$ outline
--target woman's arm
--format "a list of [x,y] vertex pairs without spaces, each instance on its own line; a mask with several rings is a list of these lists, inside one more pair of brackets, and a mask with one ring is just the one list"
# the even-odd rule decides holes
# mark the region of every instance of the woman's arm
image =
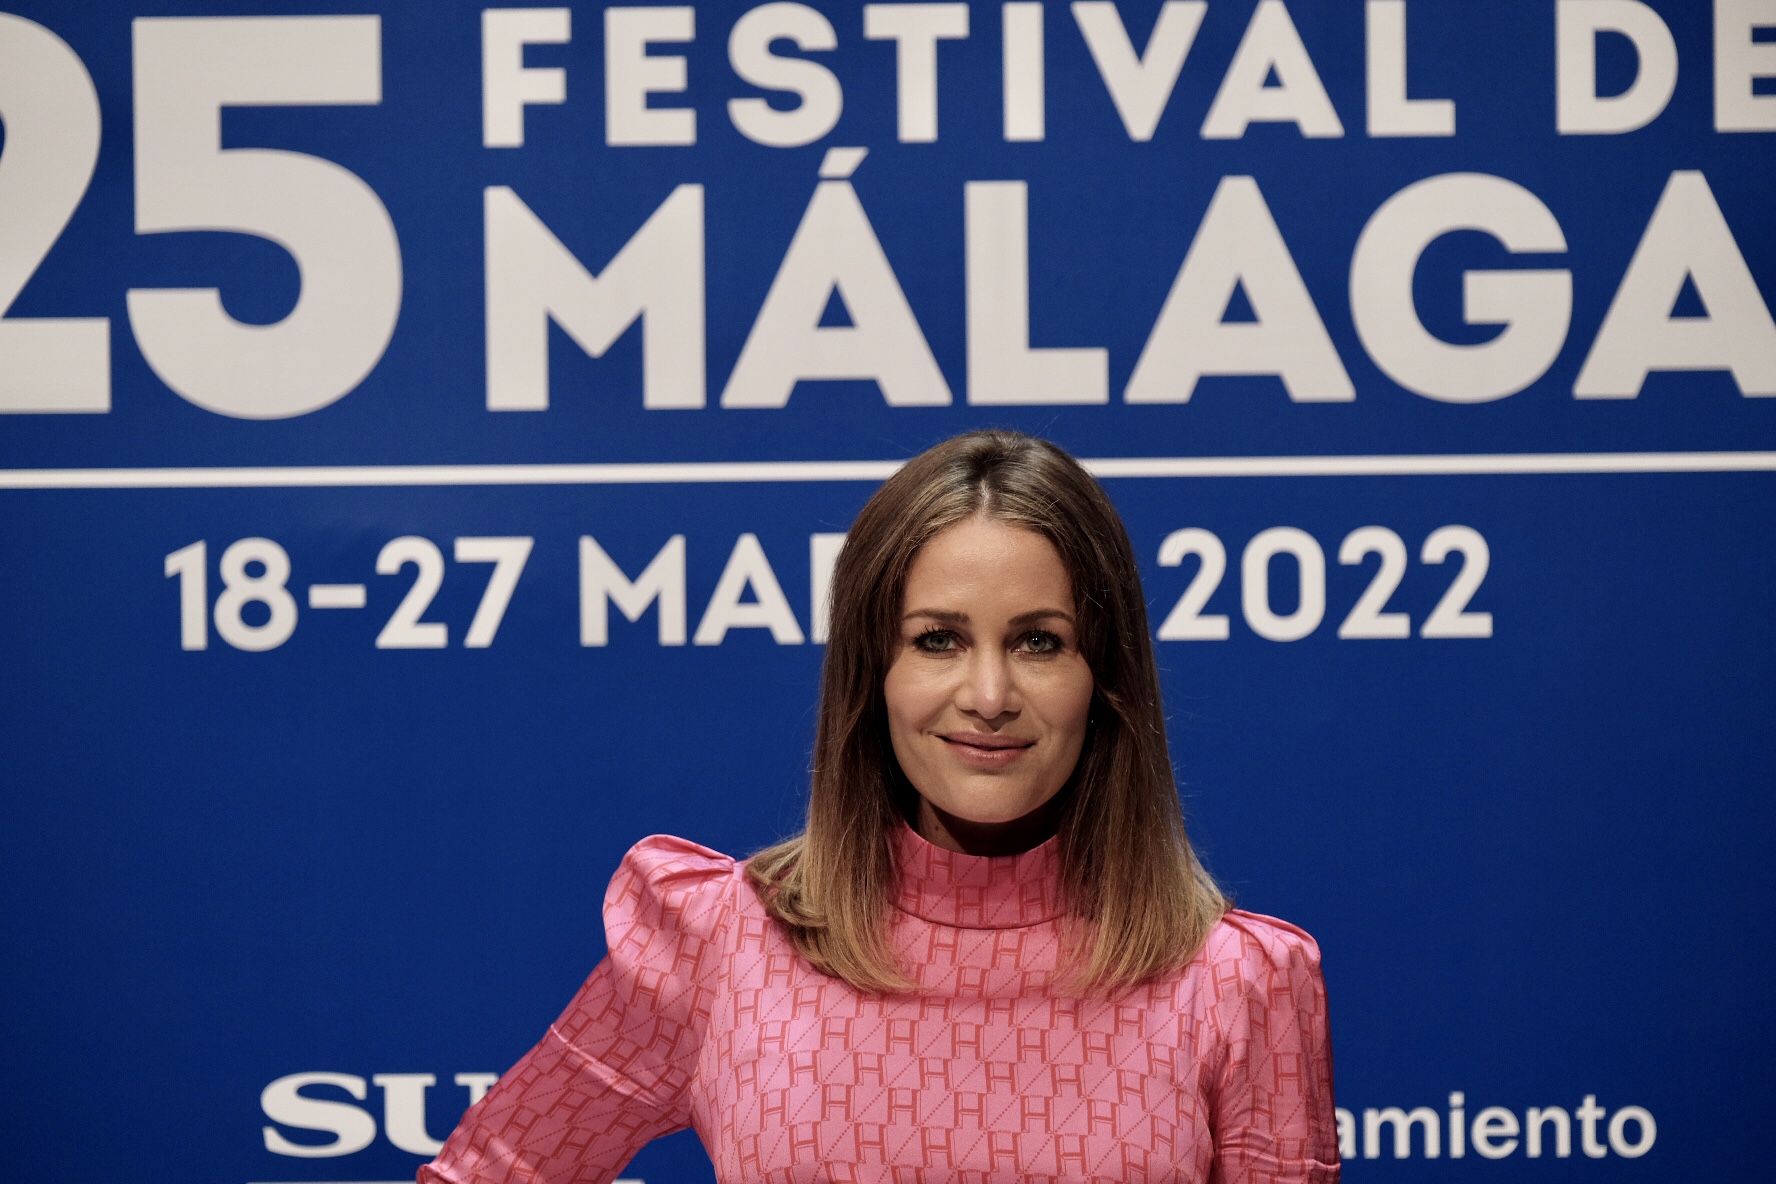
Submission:
[[638,843],[625,857],[606,895],[604,914],[609,952],[543,1037],[463,1118],[434,1162],[419,1169],[418,1184],[514,1184],[569,1179],[591,1184],[612,1181],[646,1141],[689,1124],[691,1086],[707,1020],[710,981],[719,969],[718,935],[736,882],[731,859],[674,837],[656,836]]
[[1237,945],[1229,954],[1238,972],[1216,1006],[1225,1044],[1213,1096],[1215,1152],[1212,1180],[1217,1184],[1335,1184],[1340,1174],[1331,1075],[1331,1050],[1325,991],[1317,945],[1309,935],[1283,922],[1256,914],[1233,912],[1223,928]]

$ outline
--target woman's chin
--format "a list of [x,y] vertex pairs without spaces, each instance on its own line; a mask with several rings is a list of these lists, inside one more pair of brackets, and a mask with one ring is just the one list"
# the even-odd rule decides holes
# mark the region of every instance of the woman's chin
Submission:
[[977,854],[1014,853],[1037,845],[1054,833],[1059,795],[1048,795],[1031,802],[1029,798],[949,804],[934,803],[928,798],[921,800],[919,831],[931,841],[958,851]]

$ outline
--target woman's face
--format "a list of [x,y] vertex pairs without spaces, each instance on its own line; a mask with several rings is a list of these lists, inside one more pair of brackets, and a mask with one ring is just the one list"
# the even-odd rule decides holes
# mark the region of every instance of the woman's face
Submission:
[[906,578],[895,653],[884,682],[890,737],[899,766],[921,797],[918,831],[940,846],[983,853],[1024,849],[1052,833],[1052,821],[1043,810],[1067,782],[1082,752],[1094,682],[1080,651],[1070,579],[1053,545],[1041,535],[977,515],[934,536],[916,555]]

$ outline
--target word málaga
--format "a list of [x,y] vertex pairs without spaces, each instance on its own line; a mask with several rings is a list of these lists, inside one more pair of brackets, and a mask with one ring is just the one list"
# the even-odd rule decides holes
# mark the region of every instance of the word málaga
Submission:
[[[1554,213],[1533,193],[1502,176],[1453,172],[1412,183],[1383,202],[1357,237],[1350,269],[1349,308],[1358,336],[1374,362],[1407,391],[1451,404],[1487,402],[1523,391],[1549,370],[1566,341],[1574,303],[1571,272],[1556,268],[1466,271],[1462,313],[1467,323],[1502,326],[1490,342],[1454,345],[1431,334],[1418,315],[1412,292],[1419,261],[1431,244],[1456,231],[1483,231],[1514,254],[1564,252],[1566,239]],[[589,355],[600,356],[639,318],[643,327],[643,402],[651,410],[706,405],[703,186],[679,185],[597,276],[585,268],[509,187],[485,191],[488,409],[541,410],[549,406],[548,335],[559,324]],[[799,380],[873,380],[890,406],[942,406],[955,400],[849,177],[866,156],[863,148],[829,148],[818,183],[719,398],[723,408],[783,408]],[[1275,375],[1295,402],[1352,402],[1355,388],[1255,178],[1229,175],[1220,179],[1121,395],[1130,404],[1184,403],[1206,375]],[[1573,386],[1575,398],[1634,399],[1653,370],[1729,370],[1745,396],[1776,396],[1776,325],[1703,173],[1671,173]],[[1027,184],[1019,181],[972,181],[964,186],[967,402],[979,405],[1103,404],[1109,401],[1106,349],[1035,347],[1030,342]],[[1687,280],[1707,307],[1706,317],[1672,315]],[[1235,290],[1244,290],[1254,315],[1248,322],[1223,319]],[[823,326],[822,314],[835,294],[843,298],[851,325]]]

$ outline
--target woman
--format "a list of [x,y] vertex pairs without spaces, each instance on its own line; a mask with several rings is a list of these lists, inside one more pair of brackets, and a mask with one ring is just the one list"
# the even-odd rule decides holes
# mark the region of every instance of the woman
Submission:
[[1058,447],[1017,433],[983,430],[945,441],[908,463],[871,498],[856,520],[835,568],[806,832],[743,863],[675,837],[646,838],[627,854],[604,901],[609,953],[540,1042],[466,1116],[420,1184],[611,1180],[643,1142],[694,1125],[724,1182],[1110,1180],[1334,1182],[1338,1175],[1324,994],[1314,941],[1287,923],[1230,908],[1192,853],[1179,812],[1139,576],[1125,529],[1100,487]]

